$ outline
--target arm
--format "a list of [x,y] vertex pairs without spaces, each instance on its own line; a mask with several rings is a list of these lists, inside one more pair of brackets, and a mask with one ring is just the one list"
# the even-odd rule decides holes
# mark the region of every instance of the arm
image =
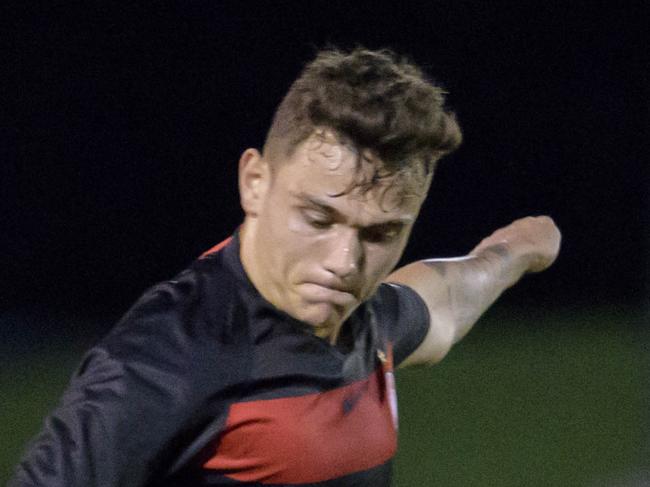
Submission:
[[180,315],[172,305],[164,305],[167,295],[154,290],[132,309],[129,315],[118,327],[87,353],[64,393],[57,408],[47,417],[40,432],[31,443],[8,485],[12,487],[141,487],[166,470],[168,458],[179,445],[176,439],[183,430],[190,427],[196,405],[196,389],[192,382],[194,375],[192,342],[182,335]]
[[180,384],[179,380],[170,383],[163,370],[150,371],[143,362],[138,371],[133,364],[114,359],[103,348],[97,347],[89,352],[64,394],[60,404],[48,417],[41,432],[32,442],[26,454],[16,469],[14,478],[9,483],[9,487],[79,487],[104,486],[139,487],[145,485],[158,468],[161,454],[175,433],[178,410],[172,400],[181,400],[169,384]]
[[[130,416],[127,412],[126,401],[122,399],[130,388],[124,365],[107,354],[105,350],[98,347],[88,353],[64,394],[59,406],[46,419],[43,429],[31,444],[26,455],[16,469],[16,475],[8,486],[45,486],[60,487],[67,486],[122,485],[135,486],[144,484],[144,471],[134,471],[146,463],[146,451],[140,451],[135,454],[131,445],[134,441],[129,432],[133,426],[130,422]],[[133,404],[139,402],[139,398],[130,400]]]
[[428,308],[430,319],[428,334],[418,348],[403,362],[402,366],[439,362],[454,344],[464,337],[481,315],[500,295],[504,290],[513,285],[527,272],[539,272],[550,266],[559,253],[560,233],[551,218],[543,216],[522,218],[498,230],[480,242],[467,256],[449,259],[435,259],[419,261],[398,269],[387,277],[387,281],[407,285],[420,295]]

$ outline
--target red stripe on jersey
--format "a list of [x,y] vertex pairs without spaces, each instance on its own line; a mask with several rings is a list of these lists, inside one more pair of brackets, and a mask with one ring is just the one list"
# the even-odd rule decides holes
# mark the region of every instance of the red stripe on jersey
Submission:
[[207,469],[213,469],[226,476],[239,481],[269,484],[297,484],[324,481],[381,465],[393,457],[397,446],[397,436],[392,418],[383,370],[380,368],[367,378],[334,390],[301,396],[237,403],[231,406],[225,429],[215,444],[215,454],[202,466]]
[[214,246],[208,250],[201,254],[199,258],[204,258],[211,254],[215,253],[219,251],[231,242],[232,238],[232,236],[231,236]]

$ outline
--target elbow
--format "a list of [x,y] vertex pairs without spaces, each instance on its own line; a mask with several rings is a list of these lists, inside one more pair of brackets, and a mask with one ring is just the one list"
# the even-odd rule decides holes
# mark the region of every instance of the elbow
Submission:
[[434,365],[440,362],[449,352],[455,342],[455,335],[453,327],[449,326],[439,319],[431,323],[428,332],[423,342],[413,355],[409,361],[410,364]]
[[432,345],[428,360],[428,364],[435,365],[444,359],[447,355],[456,341],[455,338],[455,334],[451,327],[441,327],[441,329],[436,332],[435,341]]

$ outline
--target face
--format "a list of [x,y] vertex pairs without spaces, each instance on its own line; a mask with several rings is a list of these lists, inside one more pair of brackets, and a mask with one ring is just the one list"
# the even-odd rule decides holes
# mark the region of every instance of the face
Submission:
[[[330,337],[337,334],[340,326],[358,305],[371,296],[381,282],[395,266],[401,256],[425,195],[429,182],[417,188],[391,176],[367,190],[354,184],[369,174],[379,162],[367,154],[363,155],[360,168],[356,167],[359,155],[352,148],[340,142],[330,133],[320,131],[298,146],[290,158],[279,163],[274,162],[273,171],[268,171],[249,184],[257,187],[256,200],[247,203],[243,194],[242,201],[247,214],[242,234],[242,261],[253,283],[267,300],[295,318],[311,325],[319,336]],[[265,168],[271,167],[261,158],[254,162]]]

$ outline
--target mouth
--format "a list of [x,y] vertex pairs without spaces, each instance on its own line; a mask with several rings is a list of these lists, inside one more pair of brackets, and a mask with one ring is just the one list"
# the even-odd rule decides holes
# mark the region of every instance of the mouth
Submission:
[[303,296],[308,302],[319,303],[325,302],[344,307],[350,306],[350,305],[355,303],[357,299],[353,292],[349,288],[335,287],[312,282],[302,283],[301,288]]

